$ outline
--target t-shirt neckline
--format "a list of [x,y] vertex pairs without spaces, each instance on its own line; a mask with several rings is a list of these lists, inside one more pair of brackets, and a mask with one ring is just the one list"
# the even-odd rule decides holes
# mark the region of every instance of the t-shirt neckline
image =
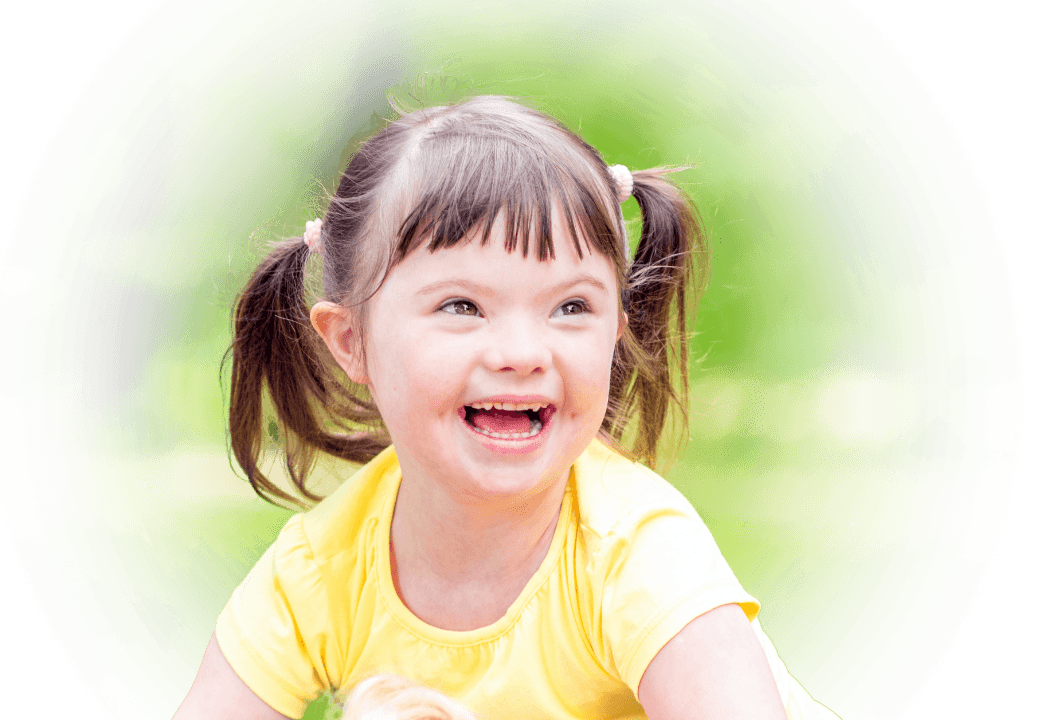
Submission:
[[375,546],[375,564],[378,584],[382,598],[391,615],[410,632],[433,644],[467,646],[491,640],[508,632],[519,618],[523,610],[548,578],[559,559],[571,519],[572,499],[571,485],[574,477],[574,469],[572,465],[562,501],[559,516],[546,556],[517,597],[502,617],[488,625],[471,630],[446,630],[429,624],[418,617],[408,609],[398,595],[393,580],[390,553],[390,537],[392,520],[402,473],[396,461],[388,474],[388,498],[378,525]]

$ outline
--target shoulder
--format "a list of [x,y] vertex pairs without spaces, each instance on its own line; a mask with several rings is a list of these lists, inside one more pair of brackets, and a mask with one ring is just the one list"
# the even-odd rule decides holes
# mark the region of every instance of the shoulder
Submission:
[[292,518],[290,534],[292,541],[304,543],[308,550],[320,563],[359,545],[365,533],[370,531],[393,501],[400,481],[400,471],[395,450],[391,446],[379,454],[314,508]]
[[681,493],[663,478],[645,466],[631,461],[608,447],[598,439],[594,439],[590,446],[575,463],[573,475],[578,517],[582,531],[601,538],[630,530],[635,526],[656,518],[668,517],[704,532],[706,528],[695,509]]
[[583,607],[588,635],[600,661],[631,688],[638,688],[640,677],[655,654],[691,620],[721,605],[738,603],[750,619],[757,614],[758,604],[740,585],[698,513],[679,491],[650,469],[629,461],[596,440],[574,465],[573,484],[578,525],[579,571],[584,573],[580,586],[589,597]]
[[595,441],[575,464],[572,482],[579,548],[588,586],[613,599],[625,594],[642,599],[652,597],[651,604],[660,607],[694,596],[706,589],[723,589],[725,595],[744,601],[748,598],[740,587],[709,530],[693,506],[679,491],[653,471],[618,454],[599,441]]
[[348,577],[354,565],[367,566],[371,563],[374,522],[396,493],[397,461],[390,448],[375,458],[313,509],[293,515],[280,531],[275,541],[266,551],[235,593],[234,600],[244,596],[258,599],[280,593],[286,596],[288,602],[295,598],[305,598],[309,605],[317,604],[316,593],[322,589],[328,576],[337,574]]
[[396,457],[391,449],[380,454],[312,510],[292,516],[274,542],[235,591],[217,621],[216,634],[221,653],[251,689],[273,707],[284,709],[292,718],[300,715],[306,704],[323,689],[322,683],[336,683],[343,675],[344,661],[354,629],[350,617],[367,585],[376,555],[373,529],[395,495],[399,478]]

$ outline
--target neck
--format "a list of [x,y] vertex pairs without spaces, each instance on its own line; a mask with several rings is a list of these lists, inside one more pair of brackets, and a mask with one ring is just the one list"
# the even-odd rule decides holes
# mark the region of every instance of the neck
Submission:
[[417,482],[416,476],[404,476],[399,490],[391,526],[390,547],[391,575],[395,590],[408,610],[425,622],[444,630],[472,630],[490,625],[503,617],[525,588],[548,553],[558,520],[569,472],[532,495],[488,501],[451,497],[434,482]]
[[431,483],[417,483],[414,478],[405,478],[400,486],[391,528],[391,546],[404,575],[426,573],[443,582],[457,584],[469,582],[501,582],[512,578],[532,575],[548,551],[561,508],[566,482],[557,482],[532,496],[484,500],[453,497]]

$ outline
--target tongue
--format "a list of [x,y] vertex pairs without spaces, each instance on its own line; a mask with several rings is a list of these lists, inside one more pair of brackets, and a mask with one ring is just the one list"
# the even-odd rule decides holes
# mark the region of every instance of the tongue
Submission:
[[531,428],[531,422],[529,416],[524,411],[510,411],[495,409],[476,412],[472,418],[472,423],[476,428],[494,433],[511,434],[529,432]]

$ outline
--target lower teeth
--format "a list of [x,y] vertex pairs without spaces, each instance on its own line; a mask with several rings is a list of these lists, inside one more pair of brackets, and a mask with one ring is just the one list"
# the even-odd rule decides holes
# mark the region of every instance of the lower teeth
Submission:
[[476,432],[490,437],[502,439],[516,439],[527,438],[535,436],[541,431],[543,424],[537,420],[531,420],[531,430],[523,433],[497,433],[479,428],[474,426],[470,426]]

